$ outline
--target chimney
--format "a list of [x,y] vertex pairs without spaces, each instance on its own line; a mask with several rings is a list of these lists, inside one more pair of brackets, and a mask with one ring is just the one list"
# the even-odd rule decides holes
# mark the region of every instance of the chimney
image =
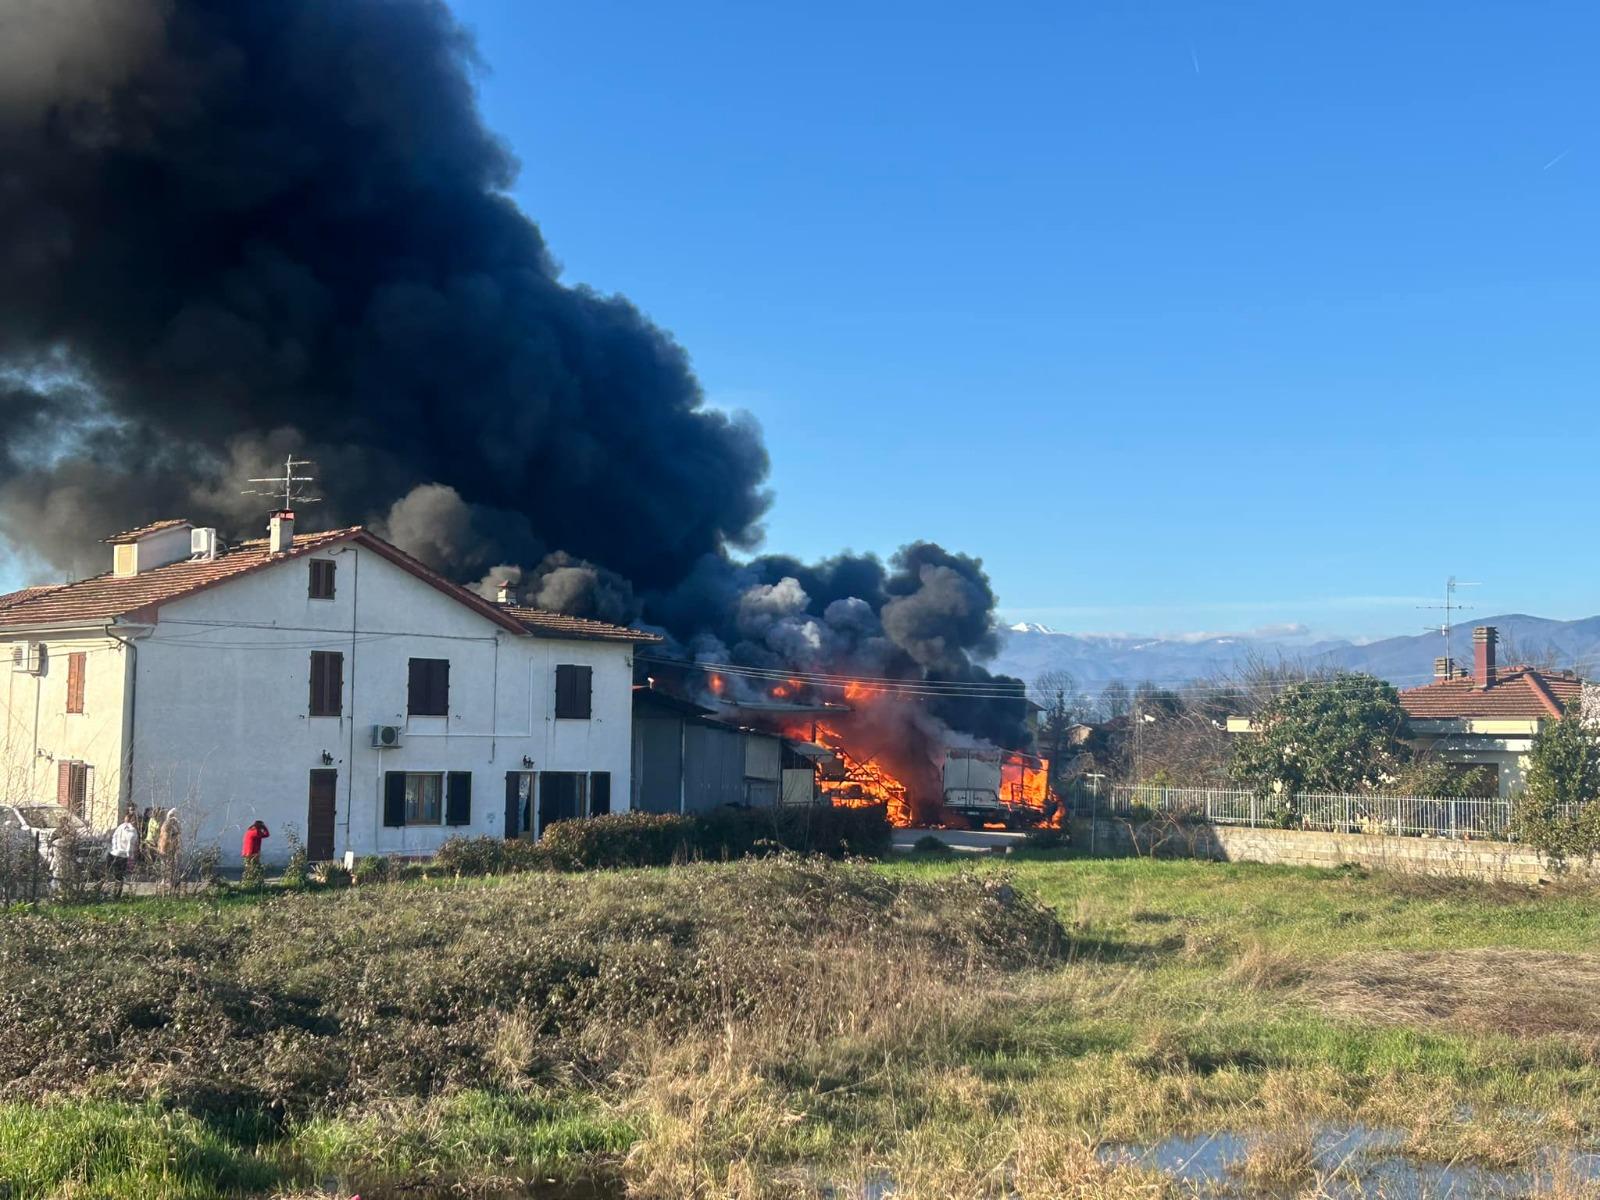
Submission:
[[188,520],[168,519],[105,539],[113,548],[113,574],[117,577],[129,577],[183,560],[190,555],[191,526]]
[[1481,626],[1474,629],[1473,635],[1475,656],[1474,671],[1474,680],[1477,687],[1486,689],[1495,685],[1497,678],[1496,649],[1498,636],[1496,627]]
[[1455,677],[1455,666],[1453,658],[1447,657],[1437,657],[1434,663],[1434,679],[1447,680]]
[[280,510],[272,514],[269,525],[269,549],[272,554],[284,553],[292,548],[294,532],[295,516],[292,511]]
[[502,579],[497,586],[497,602],[502,605],[510,605],[513,601],[511,591],[511,583],[509,579]]

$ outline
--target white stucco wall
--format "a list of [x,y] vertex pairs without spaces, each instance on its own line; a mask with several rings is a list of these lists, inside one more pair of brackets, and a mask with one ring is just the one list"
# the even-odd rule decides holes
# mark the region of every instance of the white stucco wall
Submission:
[[[136,803],[179,807],[185,814],[186,841],[219,844],[227,859],[237,854],[243,829],[259,817],[273,830],[264,857],[279,862],[286,856],[289,829],[306,834],[310,770],[329,766],[338,771],[334,852],[427,854],[455,835],[503,835],[505,774],[532,758],[535,771],[610,771],[613,809],[625,809],[630,791],[631,645],[546,639],[513,634],[366,548],[347,543],[317,556],[337,562],[335,599],[308,599],[308,557],[299,557],[162,607],[154,629],[139,642],[132,792]],[[471,772],[475,778],[469,826],[383,826],[383,777],[386,771]],[[414,657],[450,660],[449,717],[406,717],[408,660]],[[308,716],[310,656],[313,649],[342,652],[344,692],[341,717]],[[554,720],[554,669],[559,662],[593,666],[593,717],[588,721]],[[402,725],[406,739],[399,749],[379,750],[370,743],[374,724]]]
[[[127,652],[117,640],[88,631],[43,632],[0,639],[0,803],[56,802],[59,763],[77,760],[90,766],[86,815],[98,828],[111,824],[118,807],[124,735],[123,714]],[[69,658],[75,651],[85,654],[83,713],[67,713]],[[45,647],[43,672],[39,675],[11,670],[13,646],[39,641]]]

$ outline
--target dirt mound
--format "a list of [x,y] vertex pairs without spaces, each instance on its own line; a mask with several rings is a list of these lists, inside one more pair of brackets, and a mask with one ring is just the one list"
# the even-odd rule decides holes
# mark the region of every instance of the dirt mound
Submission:
[[1329,1014],[1418,1027],[1437,1026],[1531,1037],[1553,1034],[1600,1036],[1600,955],[1548,952],[1503,948],[1439,952],[1380,952],[1343,956],[1312,970],[1297,990]]

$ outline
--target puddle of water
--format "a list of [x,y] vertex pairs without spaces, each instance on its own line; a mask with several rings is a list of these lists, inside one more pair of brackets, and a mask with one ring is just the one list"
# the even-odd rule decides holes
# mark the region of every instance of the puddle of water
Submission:
[[[1441,1164],[1407,1157],[1401,1151],[1406,1136],[1401,1132],[1360,1125],[1325,1126],[1314,1132],[1311,1143],[1312,1166],[1325,1196],[1338,1200],[1381,1197],[1385,1200],[1477,1200],[1484,1197],[1519,1197],[1560,1170],[1585,1183],[1600,1182],[1600,1155],[1551,1150],[1531,1169],[1503,1171],[1466,1163]],[[1294,1194],[1298,1189],[1253,1188],[1241,1178],[1241,1168],[1252,1147],[1269,1134],[1230,1131],[1194,1136],[1174,1136],[1152,1143],[1105,1146],[1099,1151],[1103,1161],[1125,1163],[1164,1172],[1202,1195],[1220,1197],[1268,1197]]]

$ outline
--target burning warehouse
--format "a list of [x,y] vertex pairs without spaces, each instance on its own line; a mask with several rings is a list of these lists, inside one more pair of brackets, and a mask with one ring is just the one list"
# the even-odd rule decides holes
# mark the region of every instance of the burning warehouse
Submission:
[[1052,821],[1055,810],[1048,786],[1048,762],[1027,753],[988,746],[942,744],[924,714],[920,721],[886,721],[874,711],[878,704],[917,704],[915,696],[896,697],[886,688],[851,687],[852,702],[808,702],[801,697],[808,688],[798,677],[773,686],[770,699],[724,702],[729,676],[718,671],[706,680],[707,704],[680,699],[651,682],[634,690],[634,807],[653,812],[695,812],[722,805],[827,804],[844,807],[882,806],[894,826],[1025,827]]

